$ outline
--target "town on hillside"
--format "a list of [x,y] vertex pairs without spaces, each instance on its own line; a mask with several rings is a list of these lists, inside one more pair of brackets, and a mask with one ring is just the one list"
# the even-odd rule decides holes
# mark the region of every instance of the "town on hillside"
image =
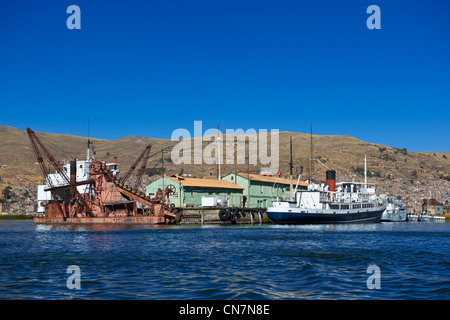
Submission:
[[[285,200],[290,196],[290,177],[280,172],[274,175],[267,172],[228,172],[221,175],[220,179],[212,174],[208,177],[192,175],[188,173],[174,174],[161,174],[160,170],[152,170],[150,175],[145,175],[142,179],[142,190],[150,197],[154,196],[158,189],[171,185],[176,189],[171,198],[174,205],[181,208],[211,206],[245,206],[265,208],[271,205],[272,201]],[[375,176],[371,176],[370,181],[376,184],[379,193],[384,194],[400,201],[409,212],[419,212],[426,210],[434,214],[450,215],[450,181],[446,179],[438,179],[430,177],[424,179],[404,178],[393,178],[388,179]],[[40,213],[37,193],[38,189],[37,185],[24,181],[20,188],[12,187],[10,183],[2,180],[0,174],[0,211],[2,215],[28,215],[32,216]],[[353,173],[340,176],[340,180],[347,181],[362,181],[361,172],[357,170]],[[305,189],[308,185],[304,176],[298,181],[298,177],[293,177],[294,188]],[[325,183],[325,177],[321,179],[312,179],[313,183]]]

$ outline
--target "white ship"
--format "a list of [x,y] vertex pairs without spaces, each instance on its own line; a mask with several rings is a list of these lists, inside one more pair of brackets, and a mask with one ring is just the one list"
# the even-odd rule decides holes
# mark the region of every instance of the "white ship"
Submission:
[[308,187],[308,191],[300,191],[295,193],[295,201],[280,201],[273,202],[272,207],[267,208],[267,215],[274,223],[291,224],[326,224],[349,223],[368,223],[379,222],[383,213],[386,208],[384,201],[378,197],[376,190],[373,184],[353,182],[347,182],[335,183],[335,171],[330,169],[327,173],[327,181],[326,185],[316,185],[312,184]]
[[381,221],[398,222],[402,222],[407,221],[407,210],[400,203],[396,203],[394,202],[396,201],[391,198],[389,200],[388,198],[388,203],[385,210],[382,215],[381,220]]
[[407,217],[407,221],[414,222],[446,222],[444,216],[438,216],[427,213],[427,211],[422,211],[419,215],[415,212],[408,213]]

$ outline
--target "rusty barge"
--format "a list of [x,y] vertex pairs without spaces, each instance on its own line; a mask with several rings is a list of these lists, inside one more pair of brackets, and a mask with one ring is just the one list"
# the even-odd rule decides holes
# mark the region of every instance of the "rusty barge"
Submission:
[[[43,216],[34,218],[34,222],[40,224],[174,224],[180,222],[182,214],[180,210],[170,205],[169,195],[175,191],[169,187],[164,190],[159,190],[152,199],[138,190],[149,155],[151,144],[142,152],[122,179],[118,178],[115,171],[104,162],[91,158],[84,162],[87,177],[78,181],[77,176],[77,160],[70,161],[70,165],[64,167],[59,164],[32,129],[27,128],[27,133],[46,183],[43,187],[45,193],[49,194],[48,199],[39,204],[45,208]],[[133,187],[126,184],[127,180],[141,161],[142,163]],[[53,167],[56,171],[55,175],[49,172],[49,167]]]

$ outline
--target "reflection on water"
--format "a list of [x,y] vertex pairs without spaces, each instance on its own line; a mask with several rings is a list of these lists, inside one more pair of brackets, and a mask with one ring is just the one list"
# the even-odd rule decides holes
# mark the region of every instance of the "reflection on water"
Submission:
[[[449,299],[449,224],[389,223],[346,225],[244,225],[240,226],[188,225],[171,226],[111,225],[37,225],[30,221],[9,221],[0,223],[0,299],[299,299]],[[381,270],[381,290],[369,290],[366,285],[367,267],[375,263]],[[81,290],[69,290],[66,285],[68,265],[78,265],[81,271]]]
[[47,231],[51,230],[64,231],[112,231],[123,230],[146,229],[163,229],[172,228],[175,226],[163,225],[147,225],[119,224],[35,224],[36,231]]

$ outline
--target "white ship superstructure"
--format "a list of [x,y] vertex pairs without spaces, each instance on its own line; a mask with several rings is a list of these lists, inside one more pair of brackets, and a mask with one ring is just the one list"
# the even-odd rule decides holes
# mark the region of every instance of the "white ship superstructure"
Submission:
[[[48,175],[46,179],[46,184],[38,185],[37,192],[38,207],[37,212],[39,214],[43,214],[45,211],[45,204],[54,199],[49,189],[51,186],[56,187],[63,187],[68,185],[66,181],[63,176],[58,173],[54,173]],[[76,160],[76,181],[79,182],[85,181],[90,179],[90,166],[93,160],[94,159],[90,157],[88,149],[86,160]],[[115,177],[120,171],[118,168],[118,165],[116,158],[113,163],[107,163],[106,168],[112,172]],[[77,189],[80,194],[88,193],[89,184],[82,184],[77,186]],[[69,178],[71,175],[71,163],[66,163],[68,164],[63,165],[63,170]]]
[[[66,186],[67,184],[64,178],[58,173],[54,173],[47,176],[46,184],[38,185],[38,190],[37,194],[38,206],[37,213],[45,213],[45,208],[43,205],[48,201],[53,200],[53,198],[50,191],[48,191],[51,185],[54,187],[59,187]],[[76,160],[76,177],[77,181],[84,181],[89,179],[89,174],[90,166],[92,159],[87,160]],[[86,193],[88,185],[81,185],[76,187],[81,194]],[[63,165],[63,170],[66,172],[67,176],[71,176],[70,167],[70,163]]]

